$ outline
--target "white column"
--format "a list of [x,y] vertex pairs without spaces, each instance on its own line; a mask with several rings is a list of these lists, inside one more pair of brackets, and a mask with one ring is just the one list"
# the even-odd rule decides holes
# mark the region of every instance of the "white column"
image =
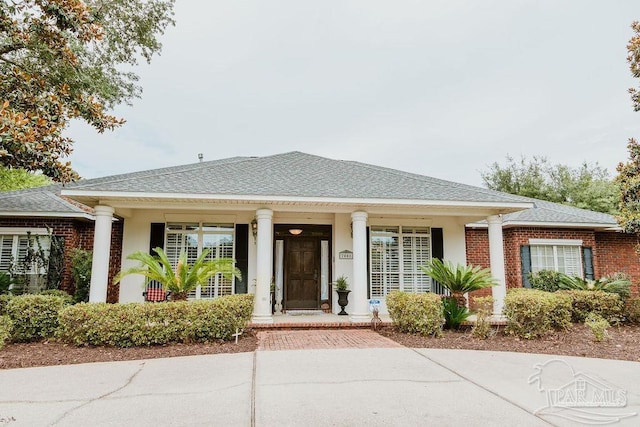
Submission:
[[353,322],[370,321],[371,317],[368,310],[367,289],[367,237],[366,228],[368,215],[366,212],[356,211],[351,214],[353,235],[353,278],[351,288],[352,291],[349,296],[351,313],[350,320]]
[[273,319],[271,311],[270,290],[270,286],[272,275],[273,253],[272,247],[273,243],[272,223],[273,211],[269,209],[258,209],[256,212],[257,226],[257,240],[256,244],[257,248],[256,289],[254,300],[254,311],[252,321],[255,323],[273,323]]
[[502,218],[498,215],[487,216],[488,228],[490,262],[490,267],[492,274],[499,282],[497,286],[492,287],[492,295],[494,299],[494,315],[501,315],[504,303],[504,298],[506,295],[506,282],[502,223]]
[[114,209],[109,206],[99,205],[94,208],[96,217],[95,221],[92,264],[89,301],[93,303],[102,302],[106,302],[107,296],[111,240],[111,233]]

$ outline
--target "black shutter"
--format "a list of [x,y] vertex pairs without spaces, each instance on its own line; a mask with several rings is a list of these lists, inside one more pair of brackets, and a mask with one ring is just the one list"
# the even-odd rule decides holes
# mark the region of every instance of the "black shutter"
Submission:
[[443,233],[443,228],[431,228],[432,252],[432,258],[443,260],[444,258]]
[[248,264],[249,224],[236,224],[235,229],[235,253],[236,267],[240,270],[242,277],[241,279],[235,279],[235,293],[240,294],[246,294],[248,291]]
[[371,300],[371,281],[370,283],[371,278],[370,251],[371,251],[370,246],[370,227],[366,227],[366,237],[367,241],[366,245],[367,249],[367,298]]
[[165,235],[165,223],[151,223],[149,253],[154,256],[156,255],[153,249],[159,247],[164,249]]
[[593,255],[591,247],[582,247],[583,264],[584,270],[584,275],[585,279],[594,280]]
[[524,245],[520,247],[521,258],[522,274],[522,281],[523,287],[527,288],[531,288],[531,284],[529,280],[528,275],[531,271],[531,261],[530,246]]

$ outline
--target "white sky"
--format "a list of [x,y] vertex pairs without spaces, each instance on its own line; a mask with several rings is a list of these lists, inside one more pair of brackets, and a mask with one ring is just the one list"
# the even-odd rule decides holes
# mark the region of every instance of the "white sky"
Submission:
[[137,68],[144,91],[142,99],[115,111],[128,122],[118,130],[100,135],[87,125],[73,124],[69,133],[76,141],[71,165],[85,178],[89,178],[196,162],[198,152],[207,160],[239,156],[260,156],[296,150],[338,159],[349,159],[481,186],[480,171],[495,161],[503,163],[506,155],[547,156],[552,162],[577,166],[584,161],[597,162],[614,174],[616,164],[627,159],[626,139],[640,136],[640,113],[634,112],[626,89],[639,84],[631,78],[626,59],[626,45],[632,34],[630,22],[640,19],[640,0],[429,0],[217,1],[177,0],[174,26],[162,37],[163,55]]

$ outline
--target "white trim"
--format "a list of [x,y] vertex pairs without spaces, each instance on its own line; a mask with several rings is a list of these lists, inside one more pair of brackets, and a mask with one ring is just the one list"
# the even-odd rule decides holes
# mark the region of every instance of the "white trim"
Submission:
[[29,234],[36,235],[50,235],[49,231],[45,228],[40,228],[18,227],[9,227],[5,228],[0,226],[0,234],[5,235],[25,235]]
[[[504,228],[518,226],[550,228],[584,228],[595,229],[593,228],[603,229],[606,231],[622,231],[621,227],[608,223],[583,223],[561,222],[539,222],[517,221],[506,221],[502,224]],[[479,228],[487,228],[489,224],[483,223],[470,223],[465,225],[465,227],[474,229]]]
[[170,199],[213,200],[225,200],[259,202],[290,202],[313,203],[329,203],[355,205],[379,204],[392,205],[402,205],[458,207],[487,207],[519,210],[533,208],[535,204],[528,202],[507,202],[451,201],[416,199],[386,199],[364,198],[359,199],[353,198],[315,197],[285,196],[264,195],[208,194],[167,193],[126,192],[112,191],[61,190],[62,195],[70,197],[115,198],[124,199],[131,198]]
[[545,245],[568,246],[583,246],[583,240],[571,239],[549,239],[529,238],[529,245],[539,245],[537,246]]
[[191,223],[195,222],[204,223],[221,223],[235,224],[237,221],[237,215],[216,215],[172,214],[164,214],[165,221],[168,223]]
[[80,213],[48,212],[30,212],[26,211],[14,212],[8,212],[0,212],[0,216],[5,217],[44,217],[67,218],[83,218],[91,220],[95,220],[95,215],[87,213]]

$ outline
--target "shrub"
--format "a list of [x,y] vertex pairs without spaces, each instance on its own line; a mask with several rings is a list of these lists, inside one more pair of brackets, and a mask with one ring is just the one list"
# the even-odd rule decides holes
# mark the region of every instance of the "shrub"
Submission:
[[476,323],[472,330],[472,334],[477,338],[482,339],[486,339],[492,334],[493,330],[489,322],[493,312],[493,306],[494,300],[492,296],[487,296],[483,297],[477,297],[473,299],[476,307]]
[[606,276],[596,280],[583,279],[582,277],[562,275],[560,283],[560,289],[565,290],[577,290],[600,291],[617,294],[622,300],[626,299],[630,294],[630,285],[631,283],[627,276],[621,273],[617,273],[610,276]]
[[24,342],[36,341],[46,338],[53,337],[58,327],[58,314],[67,304],[64,298],[53,295],[39,295],[24,295],[12,298],[8,302],[6,309],[7,314],[10,318],[13,324],[13,328],[12,337],[13,341]]
[[456,298],[452,297],[442,297],[443,313],[445,321],[444,327],[448,329],[459,329],[460,326],[471,314],[465,306],[459,306]]
[[119,347],[166,344],[172,342],[205,342],[217,339],[230,340],[236,331],[244,329],[253,311],[253,295],[231,295],[212,300],[171,302],[173,303],[88,304],[82,303],[68,307],[60,313],[60,337],[77,345],[103,345]]
[[10,294],[3,294],[5,295],[0,295],[0,316],[6,314],[6,307],[9,301],[13,296]]
[[571,314],[573,322],[584,322],[588,314],[592,312],[601,316],[611,323],[619,323],[622,319],[622,311],[623,303],[618,294],[601,291],[585,290],[569,290],[567,291],[558,291],[557,294],[567,295],[571,300]]
[[530,289],[514,289],[508,292],[504,302],[504,313],[507,318],[506,332],[528,340],[544,335],[553,329],[564,329],[570,326],[571,318],[571,300],[567,297],[559,294]]
[[586,316],[585,323],[591,330],[594,337],[594,341],[599,342],[603,341],[608,338],[608,334],[607,330],[610,326],[609,322],[601,316],[593,312],[591,312]]
[[44,290],[38,293],[41,295],[45,295],[56,296],[63,298],[66,304],[72,304],[73,300],[72,296],[68,293],[64,291],[56,289],[47,289],[49,290]]
[[89,298],[89,291],[91,278],[92,260],[92,252],[80,249],[73,249],[71,256],[71,273],[73,277],[75,285],[75,291],[73,297],[74,302],[88,302]]
[[[635,298],[628,299],[625,305],[625,316],[628,321],[635,323],[640,323],[640,296]],[[0,312],[1,315],[1,309]]]
[[3,347],[5,342],[11,337],[12,323],[9,317],[0,315],[0,349]]
[[551,270],[540,270],[542,271],[528,273],[528,278],[530,282],[533,289],[536,289],[549,292],[554,292],[558,290],[560,286],[560,282],[563,275],[563,273]]
[[444,323],[443,308],[441,300],[439,296],[431,293],[409,293],[397,291],[393,291],[387,295],[386,301],[389,313],[394,323],[400,331],[408,333],[418,333],[423,335],[440,336],[442,332],[442,327]]

